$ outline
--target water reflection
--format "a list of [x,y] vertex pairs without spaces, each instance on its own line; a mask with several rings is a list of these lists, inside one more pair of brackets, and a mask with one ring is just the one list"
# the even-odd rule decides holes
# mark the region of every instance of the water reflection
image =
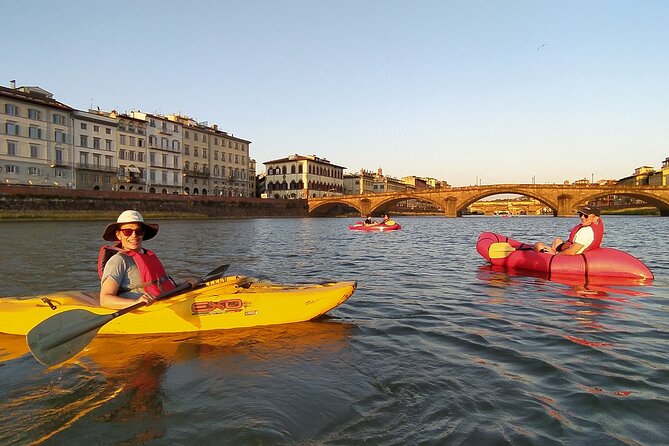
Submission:
[[[10,411],[30,414],[31,428],[17,435],[42,441],[56,439],[66,429],[70,438],[101,423],[110,426],[120,422],[125,426],[123,444],[138,444],[162,438],[165,433],[166,405],[169,401],[163,388],[165,380],[171,377],[188,381],[189,377],[180,377],[183,370],[218,369],[217,363],[238,364],[234,373],[257,373],[252,365],[240,367],[240,362],[286,362],[304,355],[321,354],[335,354],[347,346],[347,339],[357,328],[353,325],[334,321],[326,316],[317,321],[244,329],[213,331],[191,335],[175,334],[156,336],[97,336],[81,354],[56,369],[43,370],[29,378],[34,384],[25,383],[0,399],[0,424]],[[28,351],[24,337],[0,334],[0,366],[19,367],[34,361]],[[211,383],[191,382],[194,397]],[[8,432],[2,431],[0,439],[4,439]],[[89,419],[84,423],[75,423],[83,418]],[[53,408],[59,408],[57,418]]]

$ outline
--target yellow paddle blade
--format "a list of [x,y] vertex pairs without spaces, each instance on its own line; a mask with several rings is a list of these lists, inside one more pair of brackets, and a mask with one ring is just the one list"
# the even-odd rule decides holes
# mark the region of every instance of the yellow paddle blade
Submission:
[[513,252],[517,250],[508,243],[504,242],[498,242],[496,243],[492,243],[489,248],[489,258],[494,259],[505,258]]

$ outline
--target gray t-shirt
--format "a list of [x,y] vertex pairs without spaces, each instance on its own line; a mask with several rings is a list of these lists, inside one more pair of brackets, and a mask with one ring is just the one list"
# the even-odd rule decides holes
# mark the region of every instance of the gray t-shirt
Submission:
[[[110,258],[107,262],[104,269],[101,281],[102,284],[109,276],[119,287],[119,296],[131,299],[137,299],[143,295],[143,288],[133,288],[144,283],[141,278],[138,267],[133,259],[129,256],[121,253],[117,253]],[[129,291],[121,291],[123,290],[131,290]]]

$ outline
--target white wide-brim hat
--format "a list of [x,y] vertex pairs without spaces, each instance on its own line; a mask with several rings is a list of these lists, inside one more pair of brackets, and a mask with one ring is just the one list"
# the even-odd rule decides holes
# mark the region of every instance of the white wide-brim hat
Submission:
[[126,210],[120,214],[116,222],[108,225],[103,234],[103,239],[107,241],[117,241],[116,232],[121,224],[138,223],[142,225],[145,231],[143,238],[143,240],[148,240],[156,236],[159,230],[159,224],[151,224],[145,223],[142,215],[138,211],[132,210]]

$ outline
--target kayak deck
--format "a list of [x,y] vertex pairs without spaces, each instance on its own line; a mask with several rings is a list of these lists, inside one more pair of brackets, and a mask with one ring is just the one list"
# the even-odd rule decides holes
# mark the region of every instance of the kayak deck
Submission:
[[[109,322],[100,329],[100,334],[144,334],[192,332],[290,323],[311,320],[338,306],[349,298],[357,287],[357,282],[335,282],[319,284],[284,285],[257,281],[241,276],[229,276],[208,283],[202,287],[172,298],[159,301],[148,307],[143,307]],[[97,314],[110,314],[116,311],[99,306],[96,293],[67,292],[32,298],[0,298],[0,331],[4,333],[24,335],[40,322],[62,311],[81,309]]]

